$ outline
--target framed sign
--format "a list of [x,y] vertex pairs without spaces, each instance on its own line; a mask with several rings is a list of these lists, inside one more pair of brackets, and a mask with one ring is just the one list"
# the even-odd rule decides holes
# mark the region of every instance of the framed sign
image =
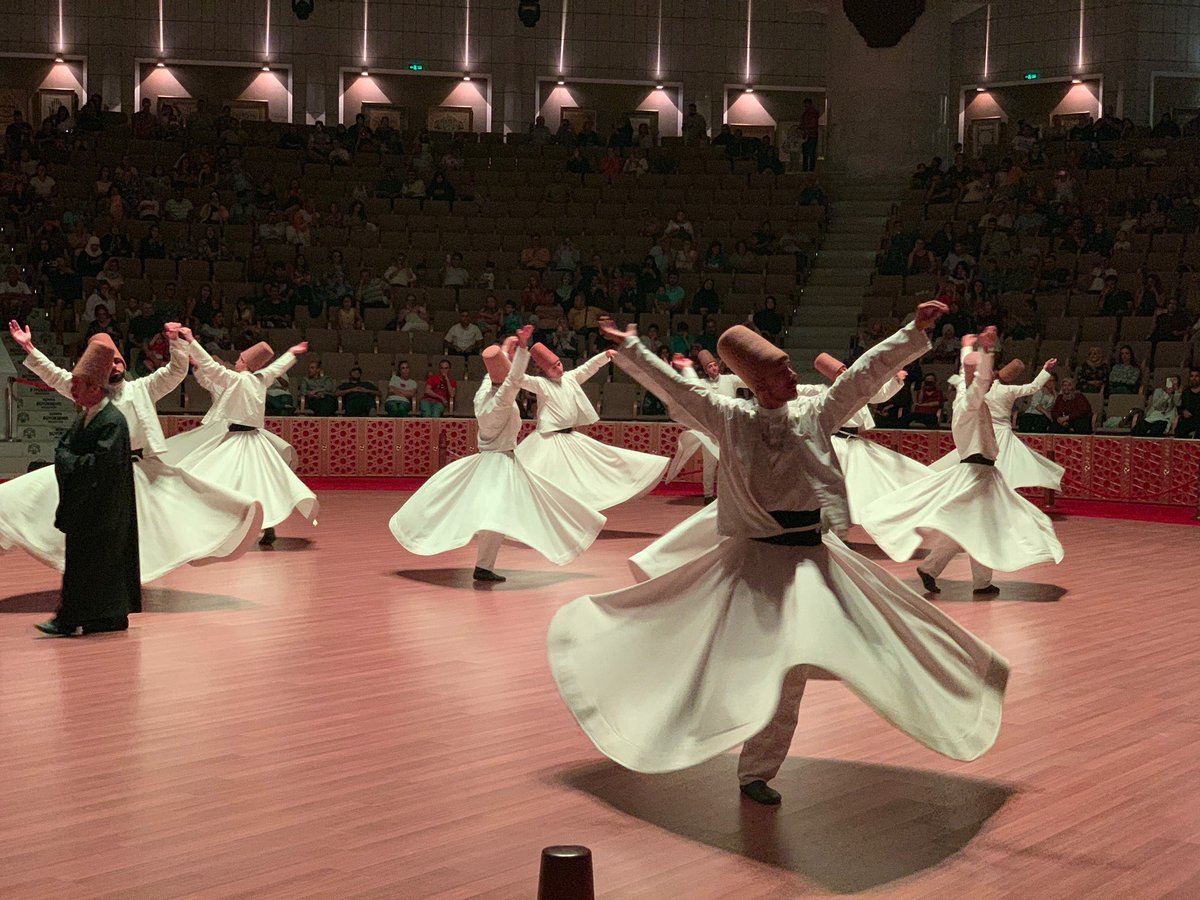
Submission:
[[[596,110],[591,109],[563,106],[560,111],[560,122],[569,121],[575,134],[579,133],[587,123],[594,131],[597,120]],[[636,133],[637,122],[633,122]]]
[[409,123],[407,107],[391,104],[371,102],[362,102],[360,111],[366,118],[367,123],[373,130],[379,127],[383,119],[387,118],[390,126],[395,130],[402,133],[407,132]]
[[1074,128],[1078,126],[1086,125],[1091,116],[1089,112],[1078,112],[1074,113],[1060,114],[1052,116],[1052,127],[1059,130],[1064,133],[1068,133]]
[[659,129],[659,110],[634,110],[626,114],[633,128],[635,136],[639,133],[640,127],[643,124],[647,125],[652,136],[658,137]]
[[44,119],[56,115],[60,107],[66,107],[73,119],[76,113],[78,102],[78,96],[74,90],[58,90],[42,89],[37,92],[37,107],[35,111],[37,115],[31,124],[36,128]]
[[186,123],[187,119],[198,109],[198,99],[191,97],[170,97],[160,95],[157,99],[156,113],[161,117],[164,105],[169,105],[174,111],[180,123]]
[[469,107],[457,107],[439,106],[428,109],[426,127],[428,131],[435,132],[464,133],[472,131],[473,119],[473,109]]
[[740,130],[744,139],[760,140],[765,137],[770,137],[773,141],[776,130],[776,125],[746,125],[729,123],[731,129],[735,134]]
[[242,122],[257,122],[264,123],[270,121],[268,100],[233,100],[226,103],[230,110],[230,117]]

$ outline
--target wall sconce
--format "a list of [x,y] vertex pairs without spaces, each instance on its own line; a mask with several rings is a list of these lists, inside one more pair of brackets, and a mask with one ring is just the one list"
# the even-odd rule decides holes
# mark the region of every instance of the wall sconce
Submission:
[[54,57],[54,62],[57,64],[62,64],[66,61],[62,55],[63,54],[59,54]]
[[360,72],[361,77],[365,78],[369,77],[369,70],[365,65]]
[[559,78],[556,82],[558,86],[565,86],[566,82],[564,78]]
[[978,93],[985,93],[987,90],[987,88],[983,86],[976,86],[975,90],[977,94]]
[[268,63],[264,63],[261,68],[261,71],[266,72],[270,72],[271,70],[270,66]]
[[464,82],[472,82],[472,77],[469,72],[463,73],[462,80]]
[[1071,83],[1074,84],[1081,84],[1083,83],[1083,79],[1076,77],[1077,78],[1072,78]]
[[165,68],[166,66],[165,60],[159,59],[156,64],[156,68]]
[[747,84],[744,89],[744,93],[749,94],[753,94],[755,90],[752,84]]
[[660,91],[664,90],[665,86],[663,83],[658,83],[654,86],[656,90]]

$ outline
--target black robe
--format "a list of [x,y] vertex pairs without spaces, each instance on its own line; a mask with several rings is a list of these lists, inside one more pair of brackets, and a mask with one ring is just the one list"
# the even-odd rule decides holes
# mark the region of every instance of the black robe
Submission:
[[56,618],[62,626],[71,627],[125,616],[142,609],[137,524],[133,467],[128,426],[121,412],[110,401],[86,425],[83,413],[59,441],[55,456],[55,471],[59,489],[59,502],[54,525],[67,536],[61,603]]

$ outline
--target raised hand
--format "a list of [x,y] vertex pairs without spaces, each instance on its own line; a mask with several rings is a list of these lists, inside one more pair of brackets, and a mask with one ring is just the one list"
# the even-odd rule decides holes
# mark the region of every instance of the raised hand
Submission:
[[194,335],[191,329],[185,326],[179,326],[178,331],[178,337],[188,343],[194,342]]
[[605,354],[610,361],[618,355],[618,350],[610,348],[605,351]]
[[30,327],[26,326],[22,328],[16,320],[10,320],[9,325],[9,331],[12,338],[28,355],[34,348]]
[[992,351],[995,347],[998,341],[998,333],[995,326],[989,326],[979,335],[978,346],[987,351]]
[[949,311],[948,306],[940,301],[933,300],[918,304],[915,316],[915,325],[918,329],[925,330],[932,328],[938,319]]
[[531,324],[526,324],[518,329],[516,333],[518,347],[527,348],[534,331],[534,326]]
[[175,340],[179,337],[180,332],[183,327],[179,322],[168,322],[164,324],[164,332],[169,340]]
[[624,332],[618,328],[612,319],[602,318],[599,323],[601,333],[613,343],[621,344],[629,338],[638,336],[636,325],[630,324]]
[[682,354],[677,353],[672,356],[671,363],[673,367],[682,372],[693,367],[694,363],[692,359]]
[[1045,362],[1043,366],[1043,370],[1047,372],[1051,372],[1058,364],[1058,360],[1055,358],[1050,358]]
[[303,341],[289,348],[288,352],[295,356],[300,356],[306,353],[308,350],[309,345],[307,341]]
[[906,383],[907,379],[907,374],[906,370],[902,370],[898,371],[894,377],[897,383],[902,386]]

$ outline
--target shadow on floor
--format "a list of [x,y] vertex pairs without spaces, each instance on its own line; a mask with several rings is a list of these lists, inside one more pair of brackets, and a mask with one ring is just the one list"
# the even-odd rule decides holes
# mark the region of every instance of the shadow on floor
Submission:
[[315,543],[314,539],[294,537],[277,537],[275,543],[268,547],[259,547],[258,550],[265,552],[293,552],[304,551],[312,549]]
[[598,536],[597,540],[609,540],[634,539],[652,541],[661,537],[661,534],[654,532],[630,531],[625,531],[605,528]]
[[1003,573],[998,573],[993,583],[1000,588],[1000,593],[996,595],[978,597],[973,595],[970,581],[951,581],[939,578],[938,583],[941,588],[941,593],[934,595],[925,595],[920,581],[911,584],[914,590],[932,600],[960,603],[989,603],[1006,602],[1051,603],[1060,601],[1068,592],[1067,588],[1057,585],[1004,580]]
[[[143,613],[171,613],[204,612],[255,608],[257,604],[247,600],[228,596],[162,588],[143,588]],[[35,612],[53,614],[58,607],[60,592],[56,589],[18,595],[7,598],[0,598],[0,613],[31,613]]]
[[685,771],[663,775],[640,775],[608,761],[550,774],[551,780],[596,798],[616,810],[686,838],[798,874],[826,890],[844,893],[868,890],[934,867],[963,850],[1014,793],[1016,788],[1000,783],[941,773],[856,762],[820,759],[791,759],[772,783],[784,795],[783,807],[765,808],[742,798],[737,789],[735,756],[727,755]]
[[472,568],[452,568],[397,570],[392,574],[402,579],[440,587],[487,592],[517,591],[544,588],[582,579],[590,579],[594,577],[586,573],[567,571],[530,571],[506,570],[501,566],[497,573],[507,577],[507,581],[502,583],[486,582],[476,583],[472,578]]
[[667,501],[667,505],[672,506],[678,506],[696,508],[700,508],[704,505],[702,495],[679,495]]

